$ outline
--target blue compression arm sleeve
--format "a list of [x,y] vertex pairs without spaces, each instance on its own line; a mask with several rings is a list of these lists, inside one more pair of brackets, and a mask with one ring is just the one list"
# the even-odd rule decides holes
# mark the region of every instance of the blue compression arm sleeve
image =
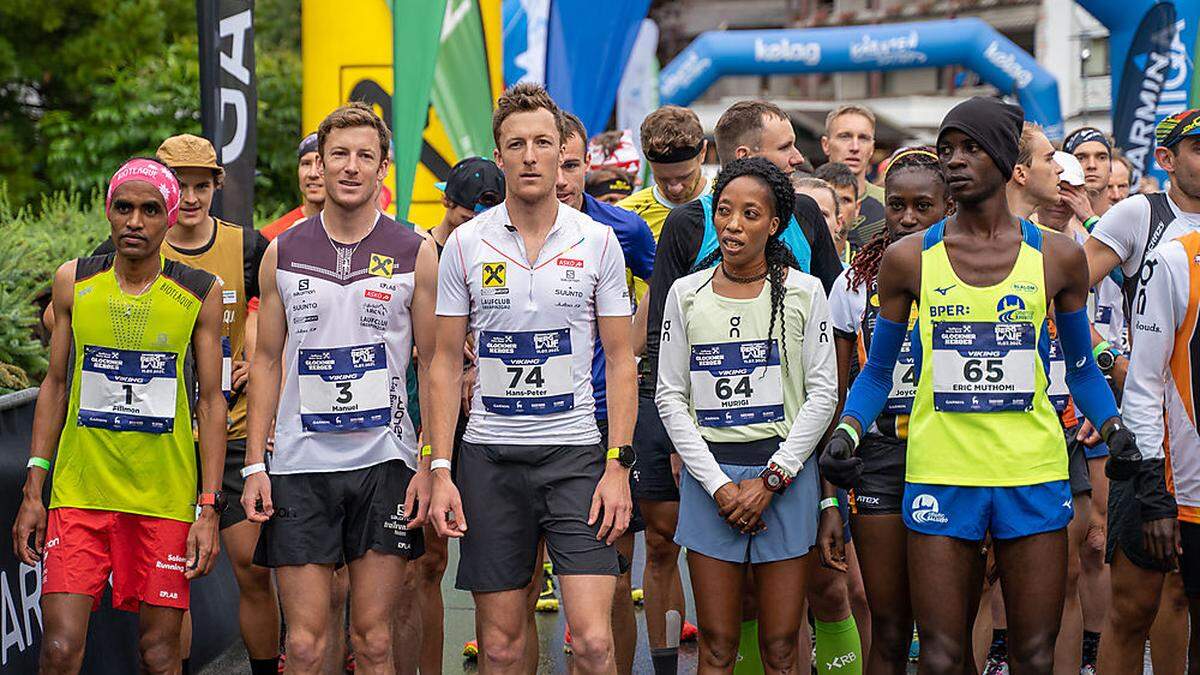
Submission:
[[892,378],[894,369],[905,335],[906,325],[878,316],[871,339],[871,346],[867,362],[855,380],[848,395],[843,414],[855,419],[864,431],[868,429],[882,410],[892,387]]
[[1066,363],[1066,382],[1076,406],[1097,429],[1107,420],[1119,414],[1113,394],[1093,357],[1090,328],[1085,307],[1070,313],[1058,313],[1054,319]]

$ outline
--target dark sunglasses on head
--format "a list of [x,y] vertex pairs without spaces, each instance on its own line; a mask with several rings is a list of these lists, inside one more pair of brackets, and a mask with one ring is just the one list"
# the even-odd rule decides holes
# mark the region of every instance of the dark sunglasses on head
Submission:
[[475,214],[481,213],[490,208],[497,206],[502,200],[502,199],[496,191],[486,191],[479,196],[474,207]]

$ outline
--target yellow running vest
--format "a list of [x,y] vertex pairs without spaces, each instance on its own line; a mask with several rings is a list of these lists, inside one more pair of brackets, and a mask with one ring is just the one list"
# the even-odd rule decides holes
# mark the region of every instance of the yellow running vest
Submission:
[[213,275],[170,260],[163,260],[161,275],[139,296],[130,296],[120,289],[113,271],[113,255],[80,259],[77,263],[72,314],[73,363],[67,412],[54,466],[51,508],[70,507],[125,512],[192,522],[197,488],[197,467],[184,365],[203,298],[215,281]]
[[945,220],[926,231],[922,255],[918,326],[920,373],[910,419],[906,478],[907,482],[965,486],[1021,486],[1068,479],[1067,456],[1060,423],[1047,394],[1050,342],[1046,328],[1047,307],[1041,232],[1028,221],[1022,221],[1023,241],[1014,267],[1004,281],[988,287],[973,287],[963,282],[953,271],[943,240]]

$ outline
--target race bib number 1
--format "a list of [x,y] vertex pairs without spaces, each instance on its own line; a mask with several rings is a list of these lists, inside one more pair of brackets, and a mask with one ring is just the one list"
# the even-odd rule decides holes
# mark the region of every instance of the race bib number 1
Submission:
[[85,345],[80,380],[80,407],[78,417],[78,425],[117,431],[137,431],[153,433],[168,433],[173,431],[176,412],[177,378],[177,354],[168,352],[136,351]]
[[932,340],[934,410],[942,412],[970,412],[977,413],[1031,410],[1033,403],[1036,359],[1034,326],[1030,323],[938,322],[933,325]]
[[571,370],[572,348],[569,328],[541,331],[505,332],[481,331],[478,355],[480,395],[484,408],[490,412],[502,415],[540,415],[568,411],[574,408],[574,389]]
[[390,401],[386,351],[382,343],[327,349],[300,349],[298,363],[301,416],[302,424],[307,431],[318,432],[348,431],[385,426],[390,418]]
[[693,402],[698,425],[710,427],[725,427],[774,422],[784,419],[784,406],[779,352],[776,341],[756,340],[751,341],[692,345],[690,359],[690,377]]

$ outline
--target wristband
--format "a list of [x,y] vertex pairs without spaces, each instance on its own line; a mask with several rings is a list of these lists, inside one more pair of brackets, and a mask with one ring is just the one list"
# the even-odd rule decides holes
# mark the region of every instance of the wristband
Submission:
[[27,464],[27,468],[37,467],[50,472],[51,466],[49,461],[43,458],[37,457],[30,457]]
[[1100,353],[1111,350],[1112,346],[1109,341],[1105,340],[1097,344],[1093,349],[1093,356],[1098,357]]
[[432,455],[432,448],[430,444],[426,444],[421,447],[420,457],[424,458]]
[[430,466],[431,470],[444,469],[451,470],[452,466],[451,460],[439,458],[440,459],[433,459]]
[[1086,219],[1083,223],[1083,227],[1090,233],[1093,229],[1095,225],[1100,219],[1100,217],[1094,215]]
[[822,499],[819,503],[819,511],[823,511],[828,508],[833,507],[839,507],[839,500],[835,497],[829,497]]
[[859,443],[860,439],[858,432],[850,424],[843,422],[838,425],[835,430],[845,430],[850,436],[856,448]]
[[245,479],[252,475],[266,471],[266,465],[262,462],[249,465],[241,469],[240,474],[243,479]]

